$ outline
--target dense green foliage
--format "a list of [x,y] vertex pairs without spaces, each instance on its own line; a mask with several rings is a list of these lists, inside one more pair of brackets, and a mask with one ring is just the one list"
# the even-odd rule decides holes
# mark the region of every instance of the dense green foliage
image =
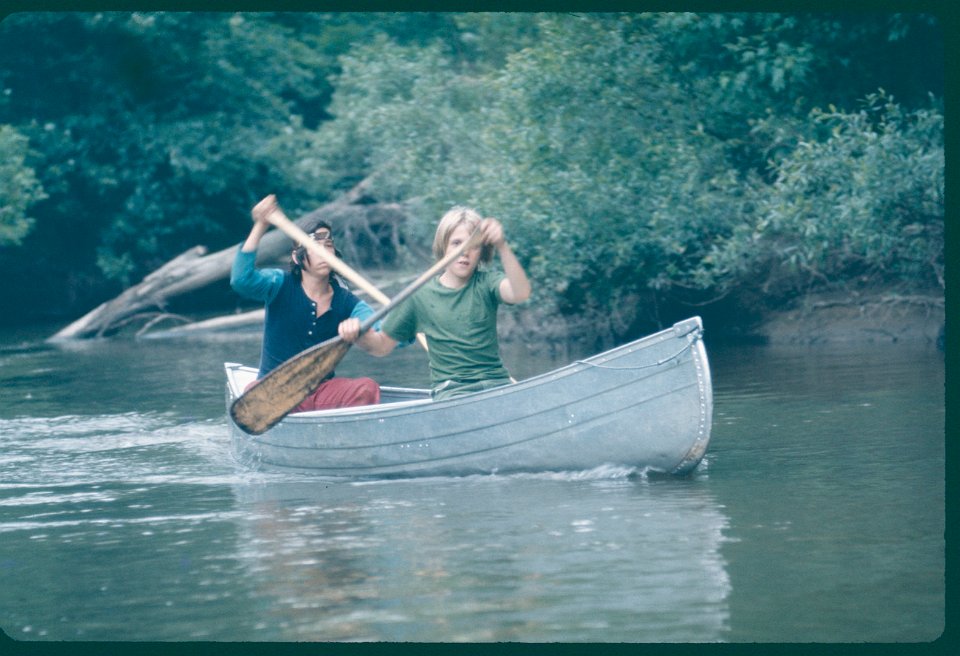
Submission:
[[40,13],[8,15],[0,25],[0,124],[8,123],[28,139],[32,153],[23,170],[34,168],[47,198],[29,208],[36,223],[20,247],[0,252],[0,274],[14,282],[1,293],[2,304],[54,314],[83,312],[195,244],[219,248],[240,240],[249,225],[249,207],[269,191],[278,193],[291,213],[309,210],[328,198],[340,177],[298,178],[296,155],[276,145],[284,137],[306,132],[329,118],[324,108],[332,92],[329,76],[338,70],[337,57],[354,43],[385,33],[402,42],[414,42],[446,24],[434,15],[312,14],[198,14]]
[[274,191],[291,214],[307,211],[374,172],[377,198],[402,201],[413,209],[408,240],[428,244],[438,217],[452,204],[468,204],[500,219],[535,283],[535,303],[545,310],[592,321],[598,333],[618,337],[646,329],[661,309],[733,297],[742,305],[781,302],[809,289],[883,283],[918,288],[943,285],[944,161],[943,136],[943,35],[936,18],[921,14],[358,14],[23,14],[0,22],[0,125],[0,150],[12,148],[20,186],[0,191],[21,201],[0,218],[0,231],[11,225],[17,240],[4,248],[0,273],[27,272],[55,304],[65,302],[53,289],[70,271],[69,297],[80,303],[111,291],[104,281],[127,285],[196,242],[219,248],[242,238],[250,204]]
[[[795,145],[774,163],[777,176],[773,183],[752,188],[751,208],[723,239],[715,241],[712,251],[694,271],[699,282],[715,286],[759,284],[764,292],[782,294],[821,285],[900,280],[943,287],[944,176],[943,117],[937,111],[921,110],[908,114],[882,94],[870,95],[861,111],[850,113],[814,110],[810,122],[825,133],[818,139],[797,139]],[[770,129],[769,120],[757,125],[759,130]]]
[[9,126],[0,125],[0,247],[10,244],[19,244],[32,227],[33,221],[28,214],[30,207],[45,196],[32,168],[26,165],[28,139]]
[[[330,109],[336,119],[319,127],[320,152],[356,152],[359,144],[374,169],[384,171],[378,190],[388,196],[420,202],[420,240],[427,240],[437,218],[451,203],[467,203],[502,218],[536,281],[538,301],[563,313],[591,320],[597,331],[623,335],[650,323],[662,303],[702,303],[735,292],[755,305],[758,295],[776,303],[818,285],[900,282],[920,286],[942,284],[943,170],[943,121],[936,102],[914,90],[921,109],[909,113],[884,93],[842,94],[850,109],[819,109],[810,97],[832,60],[800,35],[792,45],[782,24],[795,27],[798,19],[779,17],[680,16],[672,15],[531,16],[538,45],[510,53],[501,67],[485,70],[452,55],[441,45],[415,49],[380,39],[347,55]],[[685,42],[686,59],[678,62],[666,34]],[[824,21],[817,19],[804,30],[820,34]],[[714,41],[718,29],[733,43]],[[843,26],[837,25],[833,37],[842,41]],[[723,63],[720,50],[736,54]]]

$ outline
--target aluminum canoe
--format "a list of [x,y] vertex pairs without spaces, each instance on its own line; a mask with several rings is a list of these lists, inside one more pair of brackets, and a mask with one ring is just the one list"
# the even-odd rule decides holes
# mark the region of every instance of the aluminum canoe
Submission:
[[248,435],[230,419],[229,406],[256,373],[254,368],[226,362],[226,399],[234,456],[250,468],[304,471],[335,478],[377,478],[589,470],[606,465],[677,474],[690,473],[702,460],[710,438],[712,418],[712,385],[700,317],[693,317],[641,339],[513,384],[444,401],[431,401],[428,390],[383,386],[379,405],[290,414],[263,435]]

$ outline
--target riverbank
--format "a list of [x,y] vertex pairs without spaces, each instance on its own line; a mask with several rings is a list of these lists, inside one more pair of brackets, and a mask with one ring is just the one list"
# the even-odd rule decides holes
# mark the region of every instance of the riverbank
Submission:
[[826,294],[807,297],[795,307],[770,314],[753,330],[756,337],[768,343],[779,344],[899,343],[905,342],[935,344],[942,342],[945,317],[944,297],[927,294],[904,294],[893,292],[873,292],[875,293]]
[[[841,293],[822,293],[808,295],[785,307],[769,309],[758,317],[748,318],[707,311],[690,313],[703,315],[708,337],[721,342],[747,342],[786,345],[892,344],[907,343],[943,347],[945,306],[943,294],[937,290],[924,293],[909,293],[893,289]],[[503,341],[522,341],[532,350],[564,350],[577,347],[586,352],[594,352],[613,346],[596,337],[590,338],[590,327],[569,319],[565,321],[552,317],[544,319],[535,312],[518,308],[509,310],[501,315],[500,331]],[[584,344],[592,339],[598,343]]]
[[[943,347],[945,314],[945,300],[941,290],[907,291],[892,288],[861,291],[810,294],[796,300],[788,306],[769,308],[763,313],[749,316],[733,311],[718,312],[716,308],[690,308],[688,313],[680,315],[676,307],[661,319],[663,326],[699,313],[703,318],[708,339],[719,342],[743,342],[799,345],[912,343]],[[596,327],[587,318],[547,316],[533,307],[526,305],[502,310],[498,327],[502,343],[521,343],[529,352],[576,353],[595,353],[626,341],[623,336],[597,334]],[[163,323],[155,316],[147,326],[128,326],[128,334],[170,335],[193,334],[229,329],[260,330],[264,312],[259,308],[249,312],[201,317],[187,311],[186,316],[166,315],[172,323]],[[641,334],[657,331],[658,325],[649,325]],[[196,322],[179,325],[188,318]]]

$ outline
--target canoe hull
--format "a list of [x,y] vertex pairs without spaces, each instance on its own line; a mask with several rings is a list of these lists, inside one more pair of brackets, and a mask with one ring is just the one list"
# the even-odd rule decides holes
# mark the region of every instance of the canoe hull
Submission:
[[[689,473],[701,460],[709,443],[712,415],[712,386],[700,319],[695,317],[651,336],[518,383],[445,401],[432,402],[426,391],[384,387],[381,405],[290,415],[261,436],[248,435],[230,420],[234,453],[239,460],[250,467],[307,471],[330,477],[363,478],[439,476],[548,471],[582,471],[605,465],[633,467],[677,474]],[[227,408],[238,394],[240,365],[227,364]]]

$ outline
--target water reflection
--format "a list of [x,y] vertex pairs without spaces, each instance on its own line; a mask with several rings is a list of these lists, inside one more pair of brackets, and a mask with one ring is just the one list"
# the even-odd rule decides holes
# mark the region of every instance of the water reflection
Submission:
[[259,640],[514,641],[721,641],[728,627],[730,582],[720,550],[728,520],[713,499],[694,481],[612,479],[607,471],[591,474],[491,477],[354,484],[301,480],[234,486],[240,520],[237,554],[265,612],[257,626]]
[[736,622],[730,640],[805,642],[902,642],[935,640],[944,628],[945,472],[943,357],[935,349],[903,346],[896,348],[779,348],[714,350],[716,416],[711,451],[710,486],[730,513],[729,541],[723,550],[734,585],[729,602]]

